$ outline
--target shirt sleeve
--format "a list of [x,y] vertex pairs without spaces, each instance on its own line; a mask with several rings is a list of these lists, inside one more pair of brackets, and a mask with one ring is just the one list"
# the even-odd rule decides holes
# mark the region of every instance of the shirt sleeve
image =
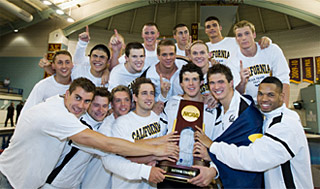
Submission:
[[[262,138],[258,139],[253,143],[248,146],[242,146],[238,147],[233,144],[229,144],[222,142],[214,142],[210,147],[210,152],[216,155],[217,159],[224,163],[230,167],[236,169],[247,171],[265,171],[269,169],[279,165],[293,158],[294,153],[286,147],[291,145],[285,145],[290,143],[290,140],[295,140],[295,138],[290,131],[283,130],[279,132],[279,128],[275,124],[270,131],[271,134],[266,133]],[[292,135],[286,139],[280,137],[284,135]]]
[[102,157],[101,158],[104,167],[111,172],[129,180],[139,180],[144,179],[148,180],[151,170],[151,168],[153,167],[142,164],[135,163],[128,160],[123,157],[112,154],[109,154],[109,155]]
[[75,65],[88,65],[89,63],[89,58],[90,57],[86,56],[85,51],[87,47],[88,43],[84,41],[79,40],[77,43],[76,49],[73,57],[73,61]]
[[278,45],[274,44],[268,48],[271,48],[273,57],[272,62],[272,75],[280,79],[281,82],[284,83],[289,84],[290,82],[290,78],[289,73],[290,75],[290,70],[286,59],[282,51]]

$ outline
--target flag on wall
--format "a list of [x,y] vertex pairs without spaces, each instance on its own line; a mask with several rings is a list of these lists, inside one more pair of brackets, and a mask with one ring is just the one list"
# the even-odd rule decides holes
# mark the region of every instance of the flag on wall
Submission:
[[304,57],[306,58],[302,58],[302,62],[303,76],[303,81],[309,82],[310,83],[314,83],[314,70],[313,57]]
[[318,57],[315,57],[316,72],[316,81],[318,82],[320,79],[320,56],[316,56]]
[[289,59],[290,76],[290,82],[296,83],[300,83],[301,81],[301,72],[300,59],[298,58],[296,59]]

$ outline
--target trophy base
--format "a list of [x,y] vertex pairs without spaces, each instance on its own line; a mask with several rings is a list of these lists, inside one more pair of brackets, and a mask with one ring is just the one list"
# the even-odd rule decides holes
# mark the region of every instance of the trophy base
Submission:
[[165,176],[167,180],[183,183],[188,183],[187,180],[197,176],[200,172],[200,170],[195,168],[184,166],[172,164],[171,162],[163,161],[159,163],[158,166],[159,167],[166,171],[166,172]]

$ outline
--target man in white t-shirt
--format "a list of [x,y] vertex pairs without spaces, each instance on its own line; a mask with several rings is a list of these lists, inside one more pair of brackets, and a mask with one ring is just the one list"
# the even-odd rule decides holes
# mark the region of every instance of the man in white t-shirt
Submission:
[[[145,63],[143,71],[144,70],[145,70],[150,66],[155,64],[159,61],[157,55],[157,50],[156,52],[157,46],[157,38],[159,37],[160,33],[158,27],[156,23],[150,22],[143,25],[141,36],[143,39],[143,45],[145,49]],[[125,59],[124,56],[126,55],[122,55],[118,60],[120,64],[123,63],[125,63]]]
[[[138,140],[154,138],[158,136],[161,132],[161,128],[159,122],[159,116],[155,114],[152,110],[153,106],[155,102],[155,89],[153,84],[150,79],[144,78],[138,78],[132,87],[133,93],[133,98],[137,108],[133,111],[125,115],[118,118],[115,123],[112,131],[113,137],[117,137],[125,139],[133,142]],[[145,180],[140,180],[130,181],[121,177],[117,175],[113,175],[112,180],[112,188],[153,188],[157,186],[155,184],[149,183]],[[157,175],[155,175],[157,181],[160,182],[164,179],[164,175],[165,171],[157,167],[146,166],[141,168],[140,172],[144,172],[148,174],[154,171],[159,171]]]
[[188,28],[185,24],[177,24],[173,29],[173,36],[176,41],[176,49],[177,47],[176,55],[182,58],[186,58],[186,49],[191,42],[190,40],[190,36]]
[[[167,102],[163,111],[160,116],[161,131],[163,135],[167,134],[172,133],[175,126],[175,121],[177,120],[179,108],[181,100],[187,100],[199,102],[204,102],[204,98],[200,90],[201,83],[203,83],[203,74],[200,68],[194,64],[187,64],[182,67],[179,74],[179,78],[180,84],[185,94],[171,97]],[[179,144],[180,148],[179,160],[177,161],[177,165],[181,165],[191,167],[193,164],[193,156],[194,134],[194,130],[187,127],[180,133],[180,140]],[[191,183],[196,185],[182,183],[165,180],[163,183],[158,184],[158,188],[176,188],[174,187],[185,188],[196,187],[195,185],[200,186],[206,186],[212,181],[216,174],[215,168],[210,168],[202,166],[194,166],[194,168],[198,168],[200,170],[200,174],[193,180],[200,181]],[[214,128],[212,124],[214,120],[215,114],[212,113],[212,109],[209,109],[207,105],[204,105],[203,114],[203,127],[204,131],[208,136],[212,136],[214,132]],[[203,181],[200,179],[206,177]]]
[[[53,70],[55,70],[55,74],[38,82],[33,88],[27,99],[27,100],[22,110],[21,114],[26,111],[26,110],[39,103],[44,101],[48,98],[58,94],[61,95],[65,94],[66,90],[68,89],[71,82],[71,73],[73,66],[72,58],[70,53],[68,51],[62,50],[57,52],[56,52],[53,57],[52,66]],[[46,61],[46,57],[44,57],[44,58],[39,61]]]
[[8,147],[0,156],[0,187],[27,188],[38,188],[45,184],[46,179],[56,164],[68,139],[71,139],[73,142],[110,152],[126,156],[131,155],[137,156],[142,155],[175,155],[177,148],[175,145],[170,144],[154,146],[142,144],[134,144],[124,140],[110,138],[89,129],[81,123],[78,119],[88,108],[93,98],[95,87],[92,82],[84,78],[80,78],[73,81],[70,86],[69,90],[67,90],[64,98],[58,95],[50,98],[45,102],[39,104],[31,108],[20,117],[18,125],[22,125],[17,127]]
[[[109,76],[108,62],[111,56],[108,47],[103,44],[99,44],[94,46],[90,51],[89,56],[86,56],[85,51],[88,44],[90,38],[89,33],[87,27],[87,31],[79,34],[79,40],[77,44],[76,49],[74,56],[74,67],[71,76],[72,80],[77,79],[75,78],[83,77],[87,78],[93,82],[97,86],[103,86],[107,87]],[[50,62],[46,60],[39,63],[39,66],[45,69],[46,72],[53,74],[55,70],[52,70]]]
[[108,88],[110,92],[114,87],[115,87],[119,85],[124,85],[130,87],[136,78],[141,76],[143,68],[144,68],[145,54],[145,50],[141,43],[137,42],[131,42],[126,45],[125,54],[126,63],[115,66],[110,73],[109,86]]
[[158,45],[157,50],[159,61],[158,63],[152,66],[148,69],[146,73],[146,77],[151,79],[155,86],[155,95],[156,101],[160,101],[163,102],[167,101],[170,97],[175,95],[182,94],[183,92],[180,86],[179,81],[179,68],[176,64],[175,59],[176,61],[176,46],[172,40],[165,39],[165,40],[160,41]]
[[240,48],[236,52],[234,57],[232,57],[230,62],[237,68],[241,75],[241,79],[240,86],[237,87],[237,89],[240,93],[244,93],[252,96],[256,103],[256,98],[258,87],[261,81],[265,78],[272,75],[280,79],[283,84],[284,101],[287,106],[289,103],[290,86],[289,75],[290,71],[285,57],[281,49],[276,44],[272,44],[267,48],[262,51],[260,47],[254,40],[256,37],[255,28],[253,24],[245,20],[235,23],[233,30],[235,34],[237,42]]
[[[117,118],[123,115],[125,115],[130,111],[132,95],[128,87],[121,85],[116,87],[111,91],[111,105],[113,112],[111,115],[107,116],[103,123],[99,129],[99,132],[104,134],[107,136],[112,136],[112,131],[114,128],[114,123]],[[102,161],[103,158],[100,158],[100,156],[95,155],[93,159],[90,162],[88,166],[81,184],[81,188],[111,188],[111,180],[112,172],[104,168]],[[128,173],[123,173],[122,176],[124,176]],[[131,171],[129,174],[131,175]]]
[[[207,35],[210,41],[206,43],[213,59],[218,62],[227,65],[228,61],[233,55],[239,47],[234,37],[223,37],[221,33],[222,27],[220,24],[220,20],[217,17],[213,16],[209,16],[205,21],[205,32]],[[267,37],[262,37],[259,43],[261,44],[261,49],[268,47],[271,42],[271,40]]]

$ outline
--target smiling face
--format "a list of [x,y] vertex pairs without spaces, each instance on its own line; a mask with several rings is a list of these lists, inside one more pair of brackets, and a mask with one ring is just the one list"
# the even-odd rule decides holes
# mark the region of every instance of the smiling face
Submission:
[[177,42],[179,46],[186,46],[188,44],[189,38],[189,31],[187,27],[185,26],[181,27],[176,28],[176,32],[174,36],[174,38]]
[[186,95],[191,98],[194,98],[201,94],[200,92],[200,88],[201,82],[199,77],[200,77],[198,73],[196,72],[184,72],[182,76],[182,82],[180,83],[181,87]]
[[97,50],[93,50],[90,56],[90,62],[91,70],[90,70],[93,75],[97,77],[97,75],[98,75],[102,74],[105,69],[106,69],[108,60],[108,56],[106,52],[102,51],[103,50],[95,49]]
[[118,91],[114,93],[113,100],[111,103],[114,112],[114,116],[116,117],[121,116],[127,114],[130,110],[131,105],[131,101],[130,97],[128,93],[124,91]]
[[208,82],[210,91],[214,97],[222,103],[225,102],[229,102],[230,99],[230,102],[233,96],[233,80],[229,83],[225,75],[220,73],[215,73],[217,74],[213,74],[208,78]]
[[274,110],[281,106],[282,106],[283,102],[284,95],[276,85],[271,83],[261,83],[259,86],[257,97],[257,101],[259,106],[260,106],[261,111],[266,113]]
[[87,92],[82,88],[78,86],[74,91],[70,94],[69,90],[67,90],[65,95],[65,99],[64,103],[69,112],[73,114],[77,117],[79,118],[88,108],[89,107],[93,97],[94,93],[92,92]]
[[136,103],[136,108],[137,112],[142,112],[140,111],[146,112],[151,111],[153,107],[155,100],[155,93],[154,88],[151,84],[147,83],[143,83],[142,85],[141,83],[139,90],[138,95],[133,94],[133,98]]
[[207,47],[203,44],[196,44],[192,46],[190,50],[191,51],[190,56],[189,56],[192,62],[196,65],[201,68],[204,68],[205,66],[209,66],[209,55]]
[[244,26],[244,27],[236,29],[235,31],[235,35],[237,42],[239,45],[241,49],[247,49],[254,46],[255,44],[255,43],[254,39],[256,38],[256,34],[255,32],[253,33],[249,26]]
[[107,97],[95,96],[88,110],[88,114],[95,120],[99,122],[103,121],[106,116],[108,112],[109,106],[109,101]]
[[73,63],[72,62],[71,57],[65,54],[60,54],[55,57],[55,61],[53,62],[52,67],[56,72],[56,76],[58,77],[65,78],[69,78],[71,76],[71,72],[73,67]]
[[205,22],[205,32],[209,38],[222,37],[221,32],[222,28],[219,24],[218,21],[214,20],[209,21]]
[[147,46],[152,46],[156,44],[156,41],[159,36],[159,32],[156,27],[157,26],[144,26],[142,32],[142,37],[144,40],[144,44]]
[[158,55],[158,58],[160,62],[161,66],[163,66],[165,68],[169,69],[173,68],[175,64],[176,54],[175,50],[175,46],[160,46],[160,55]]
[[145,57],[144,50],[145,49],[130,49],[130,52],[129,57],[125,56],[128,67],[127,67],[129,72],[132,73],[137,73],[141,72],[144,66]]

